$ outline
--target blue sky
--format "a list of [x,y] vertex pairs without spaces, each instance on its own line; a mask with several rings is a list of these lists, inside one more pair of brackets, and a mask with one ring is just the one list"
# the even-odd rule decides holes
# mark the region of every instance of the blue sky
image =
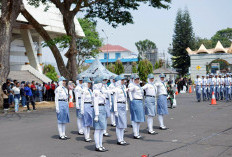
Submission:
[[[133,11],[132,14],[134,18],[134,24],[129,24],[125,26],[120,26],[115,29],[108,24],[102,20],[98,20],[97,30],[99,31],[101,37],[105,38],[104,33],[100,30],[104,29],[107,34],[109,38],[109,44],[120,45],[134,52],[137,52],[137,50],[134,43],[140,40],[148,39],[155,42],[160,52],[166,51],[172,41],[173,34],[176,15],[178,9],[183,9],[187,8],[189,10],[192,21],[194,31],[197,36],[204,38],[209,38],[213,36],[218,30],[230,27],[232,28],[232,14],[231,12],[232,0],[173,0],[169,10],[163,9],[155,9],[143,4],[137,11]],[[47,57],[48,53],[43,58],[46,62],[51,61],[51,57]],[[44,59],[49,58],[49,60]],[[106,43],[106,39],[104,42]]]

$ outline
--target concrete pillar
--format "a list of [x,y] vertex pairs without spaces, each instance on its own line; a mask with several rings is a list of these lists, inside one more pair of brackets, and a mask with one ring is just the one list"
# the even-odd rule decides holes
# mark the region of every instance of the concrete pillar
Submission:
[[42,69],[39,64],[37,56],[37,52],[35,50],[33,42],[31,32],[30,34],[30,30],[26,29],[20,29],[20,30],[24,44],[26,51],[27,57],[28,55],[29,64],[34,68],[40,72],[42,73]]

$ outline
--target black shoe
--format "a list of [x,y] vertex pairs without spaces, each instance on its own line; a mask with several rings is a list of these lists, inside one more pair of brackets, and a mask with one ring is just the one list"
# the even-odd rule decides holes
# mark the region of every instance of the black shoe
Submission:
[[111,124],[112,127],[116,127],[116,124]]
[[159,134],[157,132],[153,131],[152,132],[148,131],[148,134],[154,135]]
[[109,137],[109,133],[104,133],[103,136],[108,137]]
[[169,128],[163,127],[159,127],[160,130],[167,130]]
[[85,138],[85,142],[92,142],[92,139],[90,138],[86,139]]
[[36,111],[38,109],[34,108],[33,111]]
[[100,148],[95,148],[95,151],[101,152],[105,152],[106,151],[102,149],[104,148],[98,147]]
[[102,146],[101,148],[105,151],[108,151],[106,148]]
[[121,142],[117,142],[117,145],[125,145],[125,144],[122,140]]
[[60,140],[68,140],[64,137],[59,137]]
[[142,137],[140,136],[134,136],[134,139],[140,139]]
[[66,139],[72,139],[70,137],[64,136]]
[[84,133],[80,132],[78,132],[78,135],[84,135]]

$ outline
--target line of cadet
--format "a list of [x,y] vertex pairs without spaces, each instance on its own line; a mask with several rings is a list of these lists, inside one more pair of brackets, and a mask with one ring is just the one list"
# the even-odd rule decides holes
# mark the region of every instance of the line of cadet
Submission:
[[[108,78],[105,77],[101,78],[96,78],[93,82],[88,78],[83,78],[77,77],[77,85],[74,90],[76,101],[76,105],[77,125],[79,134],[84,134],[86,143],[92,141],[90,134],[90,128],[94,127],[94,139],[96,146],[95,151],[104,152],[108,150],[103,145],[103,136],[110,136],[107,132],[107,119],[110,118],[112,126],[116,126],[117,144],[120,145],[128,145],[124,138],[124,133],[127,126],[127,111],[130,110],[130,118],[133,129],[134,139],[141,139],[140,130],[140,124],[145,121],[145,114],[147,118],[148,133],[153,135],[157,134],[153,129],[153,120],[157,113],[161,131],[168,128],[164,125],[163,118],[164,115],[168,114],[167,103],[167,93],[166,84],[164,81],[165,75],[161,73],[159,81],[154,82],[154,75],[149,73],[147,83],[142,88],[140,85],[140,79],[138,75],[133,75],[127,88],[125,85],[125,78],[120,75],[115,78],[113,77],[110,78],[111,83],[108,87],[107,84]],[[66,79],[63,77],[59,77],[59,85],[55,91],[55,100],[59,135],[61,140],[66,140],[70,138],[65,135],[65,126],[69,121],[68,91],[65,87],[66,85]],[[92,83],[94,84],[91,90]]]
[[220,100],[226,100],[226,102],[230,101],[232,97],[232,85],[231,87],[232,81],[231,75],[230,73],[224,74],[215,74],[215,76],[212,72],[211,74],[207,74],[206,76],[203,75],[201,79],[199,74],[197,77],[194,83],[195,84],[196,96],[198,102],[202,101],[201,100],[201,94],[202,96],[203,101],[210,100],[212,97],[213,91],[215,95],[217,101]]

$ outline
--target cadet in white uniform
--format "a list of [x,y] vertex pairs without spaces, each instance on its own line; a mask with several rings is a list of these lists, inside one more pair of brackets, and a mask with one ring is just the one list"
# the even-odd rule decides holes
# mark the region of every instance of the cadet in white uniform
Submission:
[[157,93],[158,97],[157,102],[157,110],[158,118],[160,125],[160,130],[167,130],[167,128],[164,124],[163,120],[163,116],[168,114],[167,101],[167,90],[166,85],[164,81],[165,76],[164,74],[160,74],[160,81],[156,82],[155,84],[157,88]]
[[103,134],[105,129],[106,130],[107,121],[106,119],[107,115],[105,105],[106,100],[105,96],[102,92],[102,81],[100,78],[96,78],[94,82],[93,90],[94,102],[94,129],[95,127],[94,136],[96,147],[96,149],[94,150],[102,152],[106,151],[102,144],[103,138]]
[[90,127],[93,127],[93,94],[91,88],[90,90],[91,84],[92,83],[89,78],[85,78],[83,84],[83,88],[81,96],[81,113],[83,117],[82,116],[84,132],[85,137],[85,141],[88,142],[92,141],[92,139],[90,137]]
[[111,117],[111,126],[115,127],[116,125],[115,119],[114,106],[113,94],[115,89],[115,78],[116,77],[112,76],[110,78],[110,83],[109,87],[108,87],[111,92],[111,106],[110,104],[111,108],[111,111],[110,109],[111,115],[110,114]]
[[124,132],[127,127],[127,112],[128,108],[127,97],[126,90],[124,86],[124,79],[126,78],[119,76],[117,76],[116,79],[116,85],[114,97],[114,110],[116,118],[116,133],[118,141],[117,144],[120,145],[124,145],[128,144],[124,141]]
[[62,140],[70,139],[66,136],[65,131],[65,127],[66,123],[69,123],[69,113],[68,96],[68,91],[65,87],[66,83],[65,81],[67,80],[63,77],[60,77],[59,80],[59,85],[55,90],[55,101],[57,117],[58,126],[59,138]]
[[84,134],[83,129],[83,124],[81,112],[80,108],[81,102],[81,95],[83,88],[82,86],[83,80],[82,78],[78,76],[77,79],[76,84],[77,84],[74,90],[76,103],[76,109],[77,123],[78,133],[79,135],[83,135]]
[[217,74],[215,74],[215,93],[216,99],[218,102],[220,95],[220,77],[219,79]]
[[212,93],[214,92],[215,94],[215,90],[216,80],[214,76],[214,73],[213,75],[211,72],[209,81],[210,85],[210,98],[212,98]]
[[155,85],[154,84],[154,76],[153,74],[149,74],[148,77],[148,83],[142,87],[143,91],[144,89],[146,93],[145,104],[145,115],[147,115],[148,134],[156,134],[156,133],[153,129],[153,118],[155,117],[156,113],[156,99],[157,89]]
[[202,96],[204,102],[207,98],[207,80],[203,74],[202,77]]
[[[131,103],[133,99],[132,96],[131,92],[128,92],[129,100],[129,104],[130,108],[129,106],[130,110],[130,114],[131,124],[131,128],[132,126],[132,122],[133,124],[131,113],[132,115],[131,107]],[[129,83],[128,88],[131,88],[134,84],[134,78],[135,74],[132,74],[130,78],[130,82]]]
[[[111,92],[108,87],[107,84],[108,78],[105,76],[103,76],[102,89],[101,91],[104,95],[106,99],[105,108],[106,108],[107,118],[111,117],[110,116],[110,111],[112,103],[111,102]],[[107,120],[106,122],[106,130],[105,128],[104,133],[103,135],[107,137],[109,136],[108,132],[107,131]]]
[[196,97],[198,102],[202,101],[201,100],[201,96],[202,84],[202,80],[197,73],[197,77],[195,81],[196,93]]
[[145,121],[145,117],[143,103],[143,98],[144,94],[143,90],[140,85],[140,80],[138,75],[135,75],[134,78],[134,85],[129,88],[128,87],[128,92],[131,92],[132,96],[131,105],[131,116],[133,129],[134,135],[134,139],[140,139],[141,137],[139,133],[140,123]]
[[206,85],[207,91],[206,89],[207,93],[207,98],[209,101],[210,97],[210,84],[209,80],[210,82],[209,75],[207,73],[206,77],[207,83],[207,87]]
[[222,75],[223,74],[219,74],[220,82],[220,99],[223,100],[224,98],[224,79]]
[[231,92],[231,87],[230,89],[231,85],[231,77],[230,79],[229,74],[227,74],[225,80],[224,79],[225,83],[225,87],[226,93],[225,91],[226,94],[225,96],[226,98],[227,103],[231,98],[230,96]]

